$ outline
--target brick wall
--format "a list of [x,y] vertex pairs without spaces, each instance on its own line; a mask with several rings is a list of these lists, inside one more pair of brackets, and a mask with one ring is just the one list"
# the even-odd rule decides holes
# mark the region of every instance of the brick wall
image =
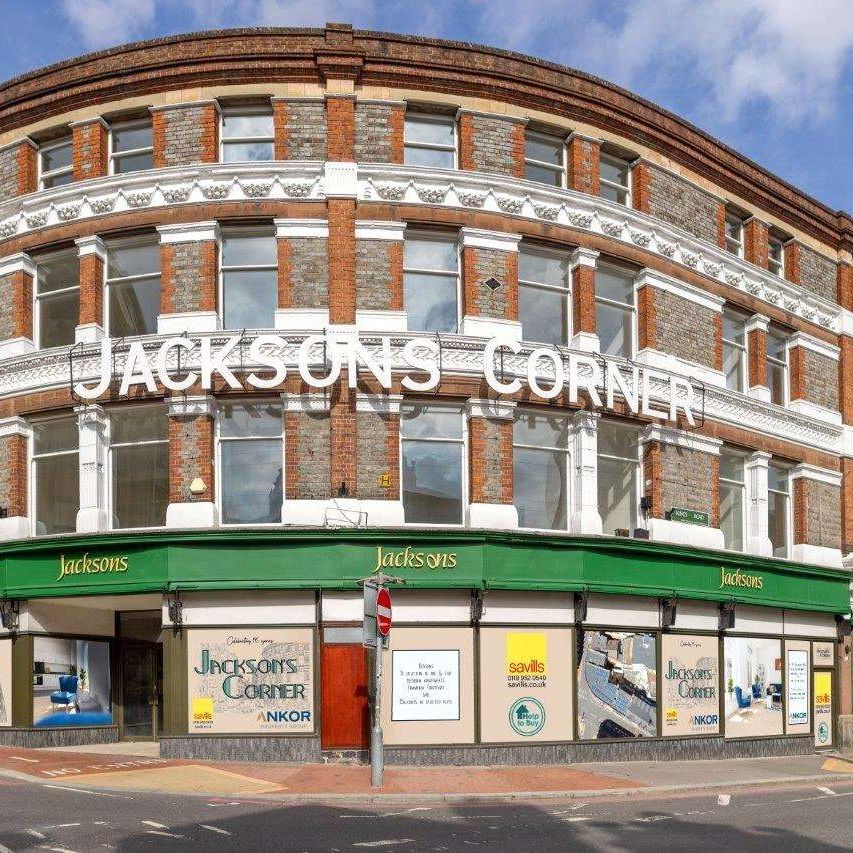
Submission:
[[0,150],[0,203],[14,197],[35,191],[37,179],[37,156],[34,148],[29,142],[23,141]]
[[[518,315],[518,264],[517,253],[504,251],[466,246],[463,250],[463,265],[464,315],[490,317],[516,320]],[[493,277],[502,285],[492,290],[485,282]]]
[[165,244],[161,246],[161,313],[176,313],[196,311],[214,311],[216,307],[217,257],[217,245],[213,240],[193,243]]
[[351,162],[354,158],[355,130],[355,102],[352,96],[345,97],[327,97],[326,102],[327,144],[326,159],[333,161]]
[[326,239],[305,237],[307,238],[281,238],[277,241],[278,251],[278,274],[279,290],[278,307],[283,308],[323,308],[329,305],[328,264],[328,248]]
[[747,348],[748,358],[748,387],[767,386],[767,331],[763,329],[753,329],[748,332],[747,338],[748,344]]
[[346,371],[342,371],[340,386],[336,389],[331,403],[330,416],[331,480],[332,494],[337,494],[340,487],[345,485],[350,496],[357,496],[359,487],[357,455],[358,451],[357,416],[355,409],[355,392],[347,387],[345,375]]
[[853,265],[845,262],[837,264],[837,300],[840,305],[847,310],[853,310]]
[[845,555],[853,552],[853,458],[842,457],[841,461],[842,481],[840,500],[841,500],[841,515],[842,521],[841,540],[841,548]]
[[470,467],[470,499],[472,503],[484,503],[513,504],[512,424],[510,420],[495,420],[482,417],[473,417],[469,419]]
[[721,206],[720,202],[694,185],[669,172],[644,163],[648,178],[646,208],[644,212],[678,227],[699,238],[714,244],[718,243],[718,213]]
[[744,256],[746,260],[764,269],[768,269],[769,247],[769,230],[766,224],[753,217],[745,222],[743,228]]
[[153,153],[153,163],[155,168],[218,161],[219,113],[213,103],[154,110],[152,118]]
[[841,498],[841,489],[837,486],[803,478],[796,478],[793,485],[794,539],[795,544],[808,544],[831,548],[842,548]]
[[719,526],[719,456],[653,441],[647,443],[644,449],[644,480],[647,484],[644,491],[652,497],[651,516],[662,519],[668,511],[675,507],[710,513],[711,526]]
[[800,346],[790,349],[790,396],[792,400],[805,400],[833,410],[839,410],[839,367],[837,361]]
[[275,135],[275,159],[280,160],[326,160],[326,108],[323,100],[295,100],[273,99],[273,108]]
[[840,349],[840,357],[838,369],[838,386],[839,406],[842,416],[842,422],[847,425],[853,425],[853,337],[844,335],[839,337]]
[[[356,417],[357,423],[357,473],[358,497],[363,500],[399,500],[399,414],[381,414],[373,412],[358,412]],[[390,487],[385,487],[380,484],[380,475],[390,475]]]
[[108,170],[108,131],[104,122],[98,118],[88,122],[72,125],[72,151],[73,173],[74,180],[78,181],[105,176]]
[[4,340],[19,337],[32,339],[33,331],[32,316],[33,280],[29,274],[23,271],[18,271],[13,273],[0,277],[0,340]]
[[580,136],[572,136],[567,145],[568,185],[570,189],[598,196],[600,188],[600,142]]
[[328,250],[328,269],[335,271],[329,283],[329,298],[330,321],[334,323],[351,324],[355,322],[356,257],[355,220],[356,201],[348,198],[329,198],[328,203],[328,219],[329,227]]
[[[208,415],[196,415],[192,416],[170,416],[168,426],[169,448],[169,503],[181,503],[195,501],[211,502],[215,500],[214,475],[214,441],[213,418]],[[202,495],[193,495],[190,491],[190,486],[196,477],[203,479],[207,489]]]
[[403,245],[402,241],[368,240],[356,240],[356,309],[372,311],[385,310],[402,310],[402,277]]
[[330,419],[328,413],[288,412],[285,416],[285,443],[287,458],[286,472],[285,497],[289,500],[301,499],[310,500],[326,499],[330,496],[331,472],[330,437]]
[[79,324],[95,324],[103,326],[104,270],[104,261],[98,254],[84,254],[79,260],[79,279],[80,283]]
[[803,245],[799,245],[799,277],[798,281],[805,289],[833,302],[838,299],[838,288],[837,284],[838,276],[837,266],[834,261]]
[[595,300],[595,268],[586,265],[578,264],[572,271],[571,275],[572,293],[572,306],[573,330],[575,334],[582,332],[596,333],[597,327],[597,320]]
[[0,439],[0,505],[6,508],[9,517],[23,517],[28,515],[27,506],[27,439],[20,435],[11,435]]
[[364,103],[358,102],[356,106],[355,121],[355,160],[360,163],[376,162],[381,163],[403,163],[404,108],[402,104]]
[[463,113],[460,117],[459,125],[460,141],[460,169],[520,177],[524,177],[524,123],[489,115]]

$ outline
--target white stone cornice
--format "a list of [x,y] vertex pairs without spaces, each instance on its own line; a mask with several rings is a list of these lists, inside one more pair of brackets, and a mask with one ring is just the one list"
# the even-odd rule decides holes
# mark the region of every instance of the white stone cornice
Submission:
[[479,398],[471,398],[466,401],[465,406],[466,411],[469,417],[476,417],[497,420],[512,420],[517,405],[516,401]]
[[157,226],[156,230],[160,237],[160,243],[166,245],[214,241],[218,241],[220,234],[219,224],[215,221],[183,223]]
[[387,414],[399,415],[403,396],[398,394],[376,394],[358,393],[356,399],[356,411],[364,413]]
[[187,396],[172,396],[165,399],[166,409],[168,417],[184,417],[213,416],[216,411],[216,399],[210,395],[189,395]]
[[161,104],[149,106],[150,113],[178,109],[184,109],[205,106],[214,106],[217,112],[221,112],[220,105],[216,99],[200,99],[177,103]]
[[842,482],[842,476],[841,472],[822,468],[805,463],[801,463],[793,468],[790,473],[791,479],[805,479],[829,485],[840,486]]
[[15,148],[23,144],[29,145],[32,149],[37,150],[39,146],[34,140],[27,136],[24,136],[10,142],[0,145],[0,155],[10,149]]
[[596,250],[580,247],[574,250],[570,257],[570,269],[573,270],[580,266],[584,266],[596,269],[598,259],[601,253]]
[[107,249],[105,244],[100,237],[95,235],[78,238],[74,241],[77,248],[78,257],[82,258],[91,255],[95,256],[106,262],[107,258]]
[[367,98],[357,97],[357,105],[365,104],[366,105],[373,105],[396,106],[405,107],[407,102],[403,99],[393,99]]
[[745,331],[747,334],[752,331],[758,331],[767,332],[769,327],[769,318],[762,314],[752,314],[747,320],[745,324]]
[[771,454],[764,451],[754,451],[747,456],[745,464],[748,467],[767,467],[767,466],[772,458]]
[[36,266],[32,259],[28,254],[22,253],[17,253],[0,259],[0,277],[22,272],[32,277],[36,275]]
[[644,286],[649,286],[672,294],[680,298],[716,312],[720,313],[725,302],[723,298],[709,293],[677,279],[644,267],[635,277],[635,289],[639,290]]
[[324,103],[324,95],[308,96],[295,96],[283,95],[281,96],[275,95],[270,98],[272,103],[279,102],[313,102],[321,104]]
[[358,198],[358,173],[357,164],[353,162],[339,162],[327,161],[324,165],[324,180],[325,194],[327,198]]
[[853,337],[853,312],[842,308],[839,313],[839,334]]
[[355,236],[357,240],[396,241],[403,241],[406,227],[406,222],[386,221],[376,221],[358,220],[355,225]]
[[330,411],[331,402],[328,394],[318,393],[314,392],[308,393],[294,394],[285,392],[280,394],[281,399],[286,413],[321,413]]
[[278,218],[273,220],[276,231],[276,237],[280,239],[291,238],[329,238],[329,228],[327,220],[315,219]]
[[477,228],[463,227],[460,231],[460,239],[464,248],[474,248],[487,249],[513,253],[518,251],[518,245],[521,239],[521,234],[485,230]]
[[20,417],[14,416],[12,417],[0,419],[0,439],[15,436],[23,437],[28,439],[32,437],[32,427],[26,420]]
[[91,117],[77,120],[69,122],[68,125],[71,128],[88,125],[95,123],[100,124],[105,129],[109,130],[109,125],[103,117],[99,116],[93,116]]
[[513,116],[502,113],[481,110],[465,107],[461,107],[456,110],[455,116],[457,120],[461,115],[471,115],[505,121],[512,123],[526,125],[530,120],[525,117]]
[[571,131],[565,138],[566,144],[570,144],[574,139],[591,142],[600,145],[603,140],[599,137],[592,136],[588,134],[583,134],[576,131]]
[[840,411],[823,406],[804,399],[789,400],[788,406],[789,410],[813,419],[840,426],[842,423],[842,416]]
[[798,347],[808,350],[833,361],[839,361],[840,357],[840,348],[824,341],[802,332],[796,332],[788,338],[787,345],[788,350]]
[[651,424],[644,429],[641,435],[641,443],[655,442],[680,448],[712,455],[719,455],[723,442],[718,439],[693,432],[681,430],[656,424]]
[[107,414],[104,408],[95,402],[90,404],[75,406],[73,410],[77,416],[79,426],[91,426],[102,427],[106,425],[107,421]]

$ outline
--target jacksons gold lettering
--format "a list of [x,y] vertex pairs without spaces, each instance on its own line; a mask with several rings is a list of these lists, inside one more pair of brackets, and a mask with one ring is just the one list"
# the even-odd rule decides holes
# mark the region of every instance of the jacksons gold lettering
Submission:
[[721,577],[719,589],[730,587],[747,588],[759,590],[763,589],[763,578],[759,575],[746,574],[737,569],[733,571],[726,571],[725,568],[721,568]]
[[82,557],[75,559],[66,559],[64,554],[60,554],[60,571],[55,581],[59,582],[71,575],[111,573],[123,573],[129,570],[129,558],[125,556],[101,557],[90,557],[86,552]]
[[373,573],[389,568],[411,568],[415,569],[426,568],[431,570],[442,569],[451,569],[457,567],[457,554],[453,552],[427,552],[407,546],[403,549],[383,552],[382,546],[377,546],[376,564],[374,568]]

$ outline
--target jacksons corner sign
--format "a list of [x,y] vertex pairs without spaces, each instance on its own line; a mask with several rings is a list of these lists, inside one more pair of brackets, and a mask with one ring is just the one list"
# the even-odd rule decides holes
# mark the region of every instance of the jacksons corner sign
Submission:
[[[343,369],[347,369],[349,387],[356,388],[359,368],[371,374],[386,391],[392,388],[392,370],[403,370],[402,388],[422,393],[437,388],[442,378],[441,345],[433,338],[407,339],[400,355],[393,357],[390,337],[381,337],[379,349],[367,346],[356,336],[346,337],[329,334],[308,335],[299,346],[294,364],[288,365],[283,355],[289,344],[279,335],[262,334],[249,343],[246,363],[254,368],[244,376],[249,385],[260,390],[279,388],[294,365],[304,383],[311,388],[327,388],[340,381]],[[613,409],[617,394],[632,413],[675,421],[681,411],[689,424],[694,425],[694,389],[689,379],[639,365],[628,366],[619,361],[576,351],[562,352],[555,347],[537,347],[526,356],[522,372],[528,386],[539,398],[554,399],[567,387],[570,402],[577,402],[582,390],[595,408]],[[236,334],[216,348],[211,337],[172,337],[164,340],[152,355],[139,340],[128,344],[119,387],[119,396],[127,396],[132,388],[143,384],[150,393],[158,393],[157,383],[172,391],[184,391],[197,386],[209,391],[219,379],[235,391],[245,388],[233,371],[242,359],[242,337]],[[523,388],[519,376],[508,379],[494,362],[521,353],[521,344],[506,338],[492,338],[485,344],[478,367],[490,388],[498,394],[515,394]],[[73,382],[73,391],[81,398],[94,401],[108,390],[114,378],[113,341],[105,337],[100,344],[99,366],[95,380]],[[178,357],[197,359],[198,368],[176,376]]]

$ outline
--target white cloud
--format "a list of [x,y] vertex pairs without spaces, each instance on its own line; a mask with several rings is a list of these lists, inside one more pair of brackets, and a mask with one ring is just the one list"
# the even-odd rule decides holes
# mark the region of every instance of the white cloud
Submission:
[[144,36],[155,19],[155,0],[63,0],[62,7],[64,14],[81,39],[86,48],[95,49],[116,45]]

